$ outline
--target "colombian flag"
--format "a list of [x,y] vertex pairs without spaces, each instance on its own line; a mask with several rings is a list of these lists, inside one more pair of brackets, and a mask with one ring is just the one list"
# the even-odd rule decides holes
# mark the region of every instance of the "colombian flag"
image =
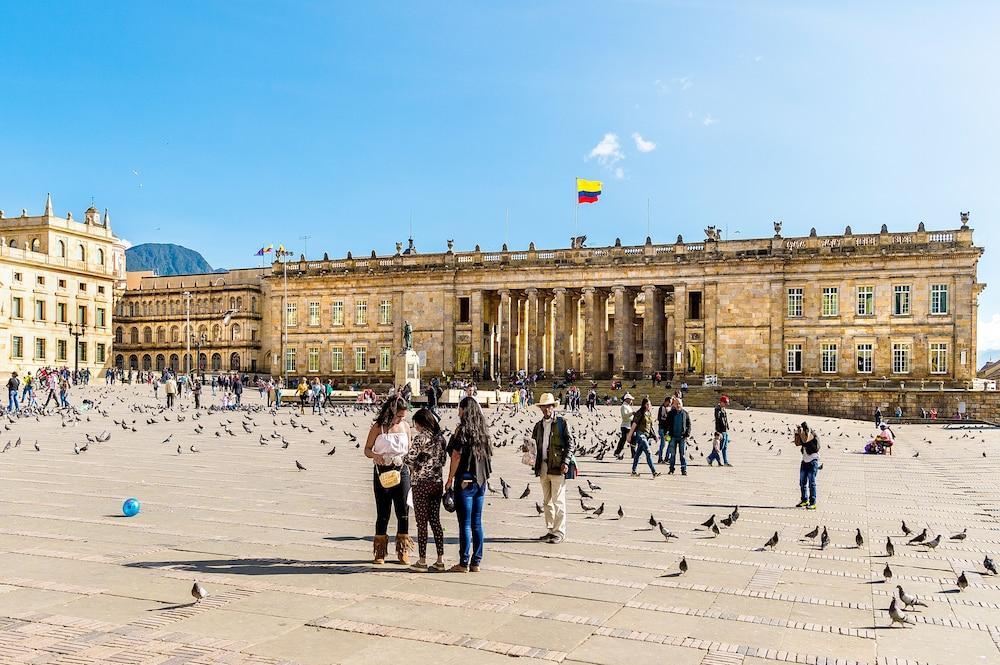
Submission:
[[602,181],[587,180],[578,178],[576,180],[577,188],[578,204],[589,203],[593,203],[597,202],[599,197],[602,192]]

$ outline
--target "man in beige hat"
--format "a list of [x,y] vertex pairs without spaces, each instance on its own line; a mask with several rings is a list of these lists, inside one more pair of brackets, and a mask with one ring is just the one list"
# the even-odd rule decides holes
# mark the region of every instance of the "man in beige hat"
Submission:
[[535,424],[532,435],[535,447],[535,457],[534,472],[542,487],[544,514],[548,533],[539,538],[545,543],[556,544],[564,541],[566,530],[566,477],[574,444],[573,438],[567,423],[563,417],[554,415],[558,403],[552,393],[543,393],[536,405],[542,411],[542,419]]
[[627,441],[629,431],[631,428],[633,416],[633,397],[630,393],[626,392],[622,399],[622,404],[620,408],[621,421],[620,432],[620,439],[614,454],[616,458],[620,460],[624,458],[623,451]]

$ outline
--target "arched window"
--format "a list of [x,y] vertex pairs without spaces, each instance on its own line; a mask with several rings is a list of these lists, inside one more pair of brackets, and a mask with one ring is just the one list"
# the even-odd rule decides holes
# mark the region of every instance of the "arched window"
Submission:
[[251,312],[256,312],[257,310],[257,300],[255,296],[251,296]]
[[179,358],[177,354],[171,354],[169,362],[170,369],[175,372],[179,369]]
[[115,331],[115,343],[119,344],[123,343],[124,335],[124,331],[122,327],[117,327]]
[[131,355],[129,358],[129,369],[135,371],[133,370],[138,370],[138,357],[135,355]]
[[241,296],[236,298],[236,309],[238,310],[242,310],[243,305],[243,301]]
[[213,353],[211,360],[211,370],[217,372],[221,370],[222,362],[222,356],[218,353]]
[[214,324],[212,328],[212,341],[222,341],[221,327],[219,324]]
[[35,252],[39,252],[40,250],[40,240],[37,238],[35,238],[31,240],[31,251]]
[[233,352],[230,357],[230,370],[236,371],[240,371],[240,358],[239,353]]
[[180,332],[178,326],[172,326],[170,330],[170,341],[175,343],[180,341]]
[[82,244],[78,244],[77,251],[77,260],[82,261],[86,261],[86,247]]
[[58,240],[56,244],[56,254],[58,257],[65,258],[66,256],[66,246],[64,240]]
[[142,356],[142,367],[143,371],[150,371],[152,368],[152,360],[150,355],[147,354]]
[[166,333],[164,328],[161,326],[157,328],[156,335],[157,343],[165,343],[166,339]]
[[156,370],[162,372],[165,367],[165,356],[159,353],[156,357]]
[[130,302],[128,306],[128,316],[133,317],[135,316],[135,304]]
[[207,364],[207,357],[205,353],[200,353],[198,359],[198,370],[201,372],[205,371]]
[[97,264],[103,266],[105,262],[105,254],[103,248],[98,248],[96,254],[97,260]]
[[152,329],[148,326],[143,329],[143,341],[147,344],[151,344],[153,340],[153,336]]
[[132,327],[130,330],[130,344],[139,344],[139,331],[137,327]]
[[124,365],[124,359],[123,355],[119,354],[115,358],[115,367],[119,369],[123,369]]
[[15,239],[11,239],[9,245],[10,248],[17,248],[17,240]]
[[231,340],[236,341],[240,339],[241,329],[239,325],[233,325],[231,329]]
[[236,298],[231,296],[230,298],[229,309],[235,309],[237,305],[236,304]]

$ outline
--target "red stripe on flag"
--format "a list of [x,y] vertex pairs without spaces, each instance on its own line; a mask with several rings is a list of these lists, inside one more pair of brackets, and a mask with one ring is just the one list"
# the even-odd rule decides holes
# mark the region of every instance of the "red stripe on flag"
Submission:
[[578,195],[578,203],[593,203],[598,201],[598,196],[587,196],[580,194],[582,195]]

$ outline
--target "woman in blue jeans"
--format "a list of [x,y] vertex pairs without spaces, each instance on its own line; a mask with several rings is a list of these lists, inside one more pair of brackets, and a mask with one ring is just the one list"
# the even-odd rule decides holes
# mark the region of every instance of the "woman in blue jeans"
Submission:
[[649,447],[657,441],[656,427],[651,408],[651,403],[648,397],[644,397],[638,411],[634,414],[631,427],[625,440],[629,443],[635,442],[633,446],[634,451],[631,476],[635,477],[639,475],[636,470],[641,455],[645,455],[646,462],[649,467],[654,478],[660,475],[653,464]]
[[475,398],[467,395],[459,404],[459,423],[448,444],[447,451],[450,457],[449,473],[444,487],[453,488],[459,526],[460,560],[449,572],[463,573],[479,571],[483,555],[484,532],[482,522],[482,515],[486,485],[491,473],[491,461],[492,453],[491,438],[483,411]]
[[811,431],[807,423],[803,422],[796,429],[794,440],[795,445],[801,448],[802,459],[800,465],[800,474],[799,479],[801,500],[796,506],[816,510],[817,493],[816,484],[817,473],[820,467],[819,450],[819,442],[815,432]]

